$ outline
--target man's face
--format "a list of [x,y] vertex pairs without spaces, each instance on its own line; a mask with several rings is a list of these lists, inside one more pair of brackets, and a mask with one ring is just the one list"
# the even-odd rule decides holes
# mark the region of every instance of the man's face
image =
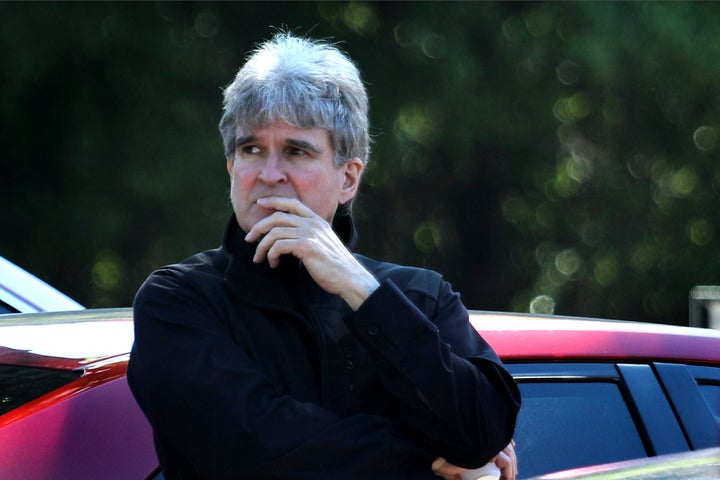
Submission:
[[242,229],[247,232],[261,219],[271,215],[273,211],[260,207],[256,202],[258,198],[276,196],[298,199],[326,221],[331,222],[338,205],[350,201],[356,192],[363,165],[359,159],[354,159],[340,167],[336,167],[329,132],[321,128],[298,128],[278,120],[274,124],[249,132],[237,132],[235,152],[227,158],[227,167],[231,182],[230,197],[237,220]]

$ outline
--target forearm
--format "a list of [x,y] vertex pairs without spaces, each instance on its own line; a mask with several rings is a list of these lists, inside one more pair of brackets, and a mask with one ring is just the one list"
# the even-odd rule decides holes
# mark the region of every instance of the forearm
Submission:
[[273,396],[268,405],[249,405],[254,402],[248,395],[232,400],[224,393],[215,394],[190,380],[186,386],[182,401],[168,398],[157,404],[150,413],[159,439],[181,453],[202,478],[229,479],[245,478],[320,479],[334,480],[345,476],[370,480],[404,478],[407,473],[413,478],[431,478],[432,453],[413,437],[401,423],[378,415],[357,415],[341,418],[318,406],[298,402],[285,396]]
[[182,311],[179,300],[173,299],[178,312],[156,316],[141,308],[136,315],[136,342],[128,372],[128,380],[141,406],[148,417],[160,442],[181,457],[205,478],[339,478],[348,472],[359,472],[352,478],[403,478],[402,471],[424,472],[429,475],[434,452],[429,451],[399,421],[376,415],[358,415],[342,418],[329,410],[282,394],[227,335],[218,334],[207,320],[207,313]]
[[403,419],[444,457],[452,463],[466,467],[480,466],[507,445],[512,434],[520,396],[512,379],[501,366],[494,353],[480,337],[476,335],[467,321],[467,313],[459,302],[451,301],[441,307],[433,323],[418,309],[391,283],[385,282],[361,308],[355,317],[354,328],[380,363],[384,386],[402,405]]

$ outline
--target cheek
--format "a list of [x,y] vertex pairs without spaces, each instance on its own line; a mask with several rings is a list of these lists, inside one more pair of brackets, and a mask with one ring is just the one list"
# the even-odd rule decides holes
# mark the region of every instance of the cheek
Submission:
[[254,182],[253,178],[257,176],[246,169],[241,169],[237,168],[232,173],[230,177],[231,196],[234,198],[244,196],[242,195],[247,195]]
[[305,178],[303,184],[297,183],[295,186],[301,200],[314,211],[324,217],[331,216],[334,211],[338,206],[340,193],[342,184],[342,180],[323,171],[323,175],[314,176]]

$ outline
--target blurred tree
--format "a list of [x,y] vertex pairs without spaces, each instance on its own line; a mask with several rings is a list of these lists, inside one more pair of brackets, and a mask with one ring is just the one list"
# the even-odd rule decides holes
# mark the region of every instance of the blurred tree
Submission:
[[360,251],[388,260],[427,266],[443,272],[473,308],[543,312],[686,323],[688,290],[695,284],[718,284],[720,170],[717,162],[720,137],[720,4],[709,2],[462,2],[22,3],[4,2],[0,4],[0,88],[0,165],[3,224],[0,252],[89,306],[127,305],[149,270],[217,245],[230,212],[222,149],[216,127],[220,114],[221,87],[230,81],[248,49],[280,27],[338,41],[360,65],[369,88],[375,141],[370,168],[355,211],[361,235]]

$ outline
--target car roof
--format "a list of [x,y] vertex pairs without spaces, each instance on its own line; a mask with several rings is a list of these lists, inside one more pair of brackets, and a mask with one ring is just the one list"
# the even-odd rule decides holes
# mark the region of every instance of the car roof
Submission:
[[505,361],[542,359],[573,360],[604,360],[680,361],[687,363],[720,364],[720,330],[630,321],[621,321],[529,314],[472,311],[470,319],[472,324]]
[[[628,322],[582,318],[500,312],[470,311],[470,320],[472,324],[505,361],[561,360],[574,361],[620,360],[625,361],[681,361],[685,363],[720,364],[720,331],[716,330],[638,322]],[[115,309],[93,309],[71,312],[2,315],[0,319],[0,363],[72,370],[102,363],[126,361],[133,343],[132,309],[128,308]]]
[[84,310],[82,305],[38,278],[4,258],[0,256],[0,301],[20,312],[65,311]]
[[93,309],[71,312],[59,312],[24,314],[10,314],[0,316],[0,364],[31,366],[70,370],[111,362],[126,361],[133,342],[133,333],[132,311],[129,307],[120,309]]

